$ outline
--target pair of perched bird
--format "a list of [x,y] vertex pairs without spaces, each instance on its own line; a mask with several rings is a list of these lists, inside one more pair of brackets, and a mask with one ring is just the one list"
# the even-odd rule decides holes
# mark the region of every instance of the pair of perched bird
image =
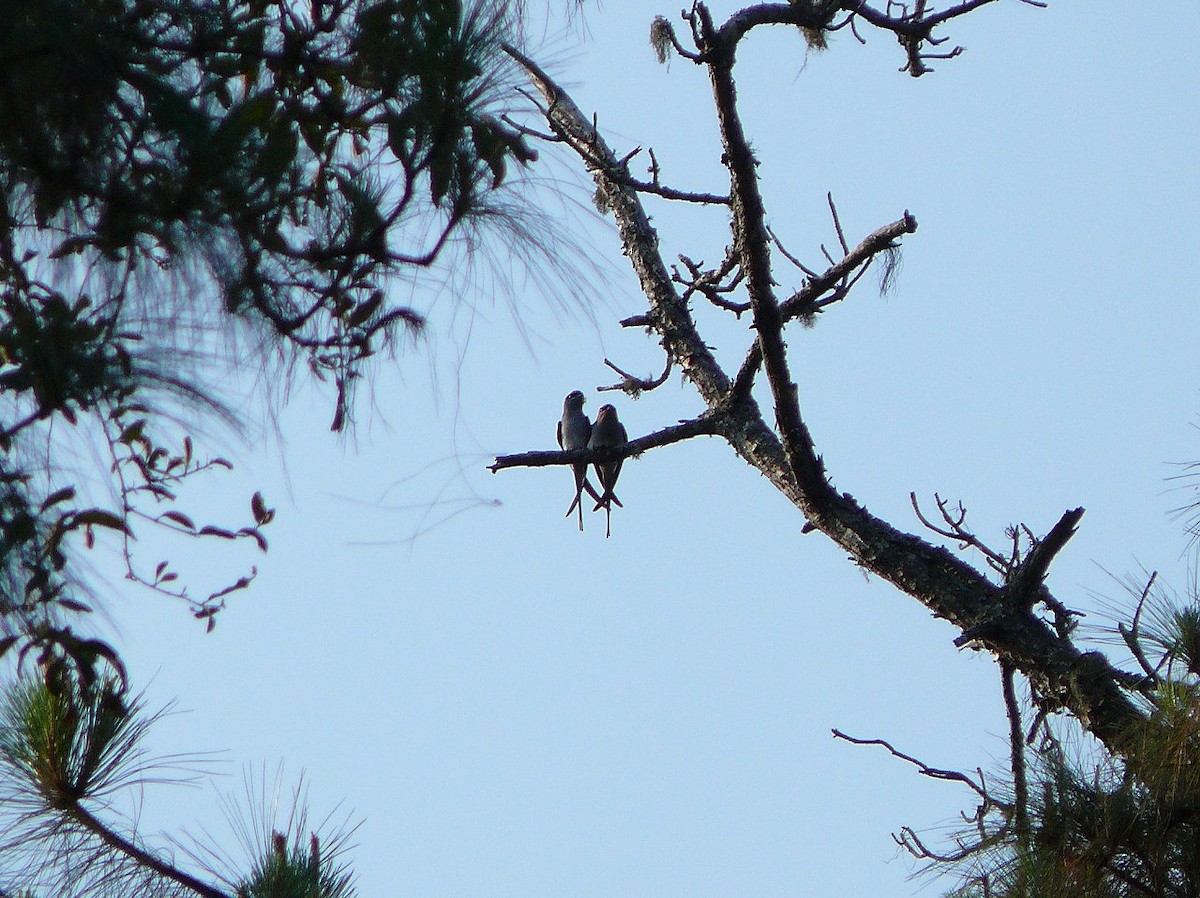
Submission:
[[[583,411],[585,396],[581,391],[575,390],[568,394],[564,401],[563,415],[557,426],[558,445],[564,450],[612,448],[622,445],[628,441],[626,429],[619,421],[615,407],[607,404],[600,408],[594,425]],[[584,530],[581,497],[585,490],[596,502],[594,511],[603,507],[606,512],[606,538],[611,534],[611,504],[624,507],[613,491],[624,460],[618,459],[614,461],[594,462],[594,468],[602,490],[599,494],[587,479],[587,462],[573,464],[576,488],[574,499],[567,511],[567,516],[577,509],[580,530]]]

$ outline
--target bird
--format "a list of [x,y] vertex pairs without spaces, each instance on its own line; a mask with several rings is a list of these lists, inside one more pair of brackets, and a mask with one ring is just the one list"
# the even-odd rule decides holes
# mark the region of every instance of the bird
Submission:
[[[611,405],[604,405],[599,409],[588,443],[588,449],[601,449],[621,446],[628,441],[627,430],[619,421],[615,407]],[[596,474],[604,493],[597,499],[594,511],[603,507],[606,512],[606,537],[611,536],[611,507],[613,503],[623,507],[614,491],[624,459],[617,459],[613,461],[593,462]]]
[[[585,396],[580,390],[574,390],[565,397],[562,418],[557,424],[556,433],[558,445],[564,450],[586,449],[593,429],[591,421],[583,411]],[[599,501],[600,497],[587,478],[587,462],[580,462],[573,465],[576,489],[573,501],[565,514],[568,516],[578,508],[579,526],[580,531],[584,530],[581,496],[585,489],[593,499]]]

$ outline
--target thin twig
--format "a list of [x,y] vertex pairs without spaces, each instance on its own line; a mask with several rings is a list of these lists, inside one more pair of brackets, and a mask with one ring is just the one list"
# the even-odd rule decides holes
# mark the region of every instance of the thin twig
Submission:
[[1140,617],[1157,576],[1156,570],[1150,576],[1142,592],[1131,623],[1131,627],[1126,628],[1123,622],[1118,622],[1118,631],[1142,669],[1153,683],[1157,683],[1159,679],[1157,671],[1149,663],[1140,644],[1139,635]]
[[952,515],[947,508],[947,502],[935,493],[935,501],[943,518],[947,524],[946,528],[933,524],[921,510],[915,492],[910,492],[910,501],[917,517],[921,524],[931,531],[959,543],[960,548],[974,548],[982,553],[998,571],[1003,572],[1009,566],[1009,560],[985,544],[964,526],[966,511],[964,506],[959,502],[957,515]]
[[768,226],[767,231],[772,241],[786,259],[803,272],[807,276],[814,279],[818,277],[818,273],[807,267],[793,254],[789,252],[773,229]]
[[887,741],[882,739],[865,739],[850,736],[833,727],[831,731],[834,737],[858,745],[879,745],[888,750],[892,755],[917,767],[922,775],[941,780],[959,782],[968,786],[982,799],[990,804],[996,804],[981,782],[977,782],[967,775],[958,771],[934,768],[912,756],[900,751]]
[[827,192],[827,200],[830,210],[835,228],[844,256],[849,254],[850,250],[845,237],[831,192]]
[[641,378],[627,372],[622,369],[608,359],[603,359],[606,365],[622,376],[623,380],[619,383],[613,385],[596,387],[598,392],[617,391],[624,392],[636,398],[640,393],[653,390],[665,383],[671,372],[673,365],[672,359],[668,356],[665,368],[661,375],[656,378]]

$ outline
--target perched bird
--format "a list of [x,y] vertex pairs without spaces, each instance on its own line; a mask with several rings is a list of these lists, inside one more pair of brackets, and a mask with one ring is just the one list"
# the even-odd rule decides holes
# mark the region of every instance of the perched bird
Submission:
[[[610,448],[620,446],[628,442],[627,431],[619,421],[615,407],[611,405],[604,405],[599,409],[596,420],[592,428],[588,445],[590,449]],[[594,510],[599,510],[602,506],[606,512],[606,538],[611,532],[611,507],[613,503],[622,506],[614,491],[623,462],[622,458],[614,461],[594,462],[594,468],[603,491],[597,502]]]
[[[557,442],[563,450],[583,449],[588,447],[593,427],[591,421],[583,411],[585,399],[584,394],[577,389],[565,396],[562,419],[557,424]],[[576,489],[573,501],[565,514],[568,516],[578,507],[579,529],[583,530],[583,514],[581,500],[582,491],[586,490],[591,497],[599,501],[599,496],[586,477],[587,471],[587,462],[583,462],[573,465]]]

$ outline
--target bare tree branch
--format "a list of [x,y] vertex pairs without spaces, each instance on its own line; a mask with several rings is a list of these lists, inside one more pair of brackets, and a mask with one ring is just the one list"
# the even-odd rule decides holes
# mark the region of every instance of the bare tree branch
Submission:
[[659,180],[660,168],[651,149],[649,153],[651,160],[650,172],[652,176],[651,182],[637,179],[628,174],[628,162],[641,151],[642,147],[638,147],[617,161],[618,165],[607,173],[615,180],[641,193],[653,194],[669,200],[706,204],[729,205],[730,196],[707,193],[685,191],[662,185]]
[[996,804],[995,800],[987,791],[982,782],[982,772],[978,773],[981,780],[977,781],[962,772],[932,767],[912,756],[898,750],[888,740],[852,737],[835,728],[831,730],[833,737],[858,745],[878,745],[883,747],[894,756],[917,767],[922,775],[935,779],[962,783],[966,785],[988,804]]
[[[939,12],[928,12],[920,1],[912,13],[906,4],[887,2],[887,12],[874,8],[862,0],[843,0],[840,8],[851,13],[851,24],[856,16],[879,28],[895,35],[906,51],[908,59],[902,70],[916,77],[933,71],[925,64],[925,60],[954,58],[963,52],[961,45],[944,52],[930,53],[923,50],[926,43],[935,46],[945,42],[946,38],[934,38],[932,34],[935,28],[949,21],[996,1],[992,0],[968,0]],[[1044,8],[1047,4],[1039,0],[1020,0],[1027,5]],[[891,10],[897,7],[902,11],[900,15],[892,15]]]
[[1157,577],[1157,571],[1151,573],[1139,599],[1130,627],[1126,627],[1123,622],[1118,622],[1118,631],[1127,646],[1148,678],[1153,683],[1157,683],[1159,679],[1158,670],[1151,666],[1143,650],[1139,639],[1140,633],[1140,618],[1146,601],[1149,596]]
[[651,378],[642,378],[625,371],[606,358],[603,362],[623,377],[622,381],[616,384],[596,387],[598,392],[611,392],[620,391],[637,398],[641,393],[653,390],[665,383],[671,372],[673,365],[669,356],[661,376]]
[[514,48],[506,46],[506,50],[528,73],[547,104],[545,113],[552,130],[574,148],[591,172],[617,222],[621,239],[643,289],[651,304],[653,325],[662,337],[665,351],[680,365],[711,407],[720,403],[728,391],[729,380],[697,332],[684,303],[677,293],[658,249],[658,237],[634,189],[611,176],[618,159],[567,94],[533,62]]
[[719,415],[709,412],[698,417],[630,441],[619,447],[608,449],[582,449],[565,451],[559,450],[534,451],[511,455],[499,456],[488,468],[494,473],[507,468],[520,467],[538,467],[612,461],[639,456],[646,451],[701,436],[721,435],[722,423]]
[[1006,574],[1014,561],[1011,557],[1007,557],[992,549],[980,540],[965,524],[966,510],[962,503],[958,503],[956,510],[951,511],[948,506],[948,502],[935,493],[934,499],[945,526],[938,525],[929,520],[922,511],[915,493],[910,491],[910,502],[916,516],[922,525],[932,532],[957,542],[960,549],[973,548],[984,555],[989,565],[999,573]]
[[1081,507],[1067,511],[1043,539],[1037,541],[1022,561],[1011,571],[1005,590],[1010,600],[1018,605],[1032,605],[1035,600],[1047,574],[1049,566],[1053,559],[1073,536],[1085,511]]
[[718,33],[705,6],[699,4],[694,8],[700,22],[701,49],[706,59],[726,164],[731,181],[733,246],[745,278],[758,342],[775,403],[776,425],[792,473],[805,497],[805,515],[811,520],[822,514],[833,493],[807,427],[800,415],[796,387],[791,380],[782,333],[784,323],[774,291],[770,255],[770,238],[765,225],[765,210],[759,186],[756,160],[750,148],[737,109],[733,69],[738,39],[744,34],[739,25],[727,23]]
[[1023,722],[1016,694],[1014,679],[1015,670],[1007,660],[1001,659],[999,663],[1001,673],[1003,697],[1009,722],[1010,738],[1010,766],[1012,771],[1014,793],[1013,824],[1019,840],[1023,842],[1029,837],[1029,799]]
[[[757,366],[744,364],[736,383],[722,370],[700,334],[672,279],[636,190],[611,174],[619,160],[565,92],[518,50],[508,51],[525,69],[547,105],[544,111],[552,131],[577,153],[594,178],[603,206],[612,212],[622,244],[650,305],[648,311],[623,323],[651,328],[708,406],[710,418],[696,432],[721,434],[743,459],[763,473],[806,516],[810,526],[823,531],[865,569],[884,578],[960,628],[963,636],[1010,663],[1029,679],[1032,691],[1048,706],[1065,707],[1114,751],[1121,752],[1124,732],[1142,714],[1125,693],[1131,675],[1115,670],[1100,653],[1079,651],[1066,627],[1053,627],[1026,605],[1013,605],[1000,586],[949,551],[891,526],[831,484],[800,411],[783,338],[785,307],[776,297],[771,276],[770,239],[753,156],[737,112],[733,68],[737,42],[752,26],[786,15],[792,23],[815,10],[814,4],[767,5],[716,28],[702,2],[685,15],[710,78],[730,178],[732,245],[751,305],[756,343],[774,400],[775,428],[768,425],[749,388]],[[908,214],[853,255],[839,273],[843,277],[917,224]],[[591,456],[565,453],[530,453],[498,459],[491,469],[534,464],[569,464]],[[621,450],[622,457],[651,446],[635,440]],[[965,6],[940,13],[934,24],[965,13]],[[1039,583],[1044,573],[1042,560],[1028,572]],[[678,430],[655,446],[687,438]],[[1043,555],[1047,565],[1057,550],[1052,542]],[[861,13],[864,4],[842,4],[849,11]],[[1044,586],[1036,598],[1054,601]],[[801,309],[799,299],[785,309]]]
[[848,251],[840,261],[832,265],[822,274],[809,280],[804,287],[781,304],[781,315],[785,321],[816,309],[820,297],[850,275],[856,268],[868,262],[879,253],[896,248],[896,240],[904,234],[916,233],[917,220],[906,210],[902,218],[881,227],[866,237],[852,250]]

